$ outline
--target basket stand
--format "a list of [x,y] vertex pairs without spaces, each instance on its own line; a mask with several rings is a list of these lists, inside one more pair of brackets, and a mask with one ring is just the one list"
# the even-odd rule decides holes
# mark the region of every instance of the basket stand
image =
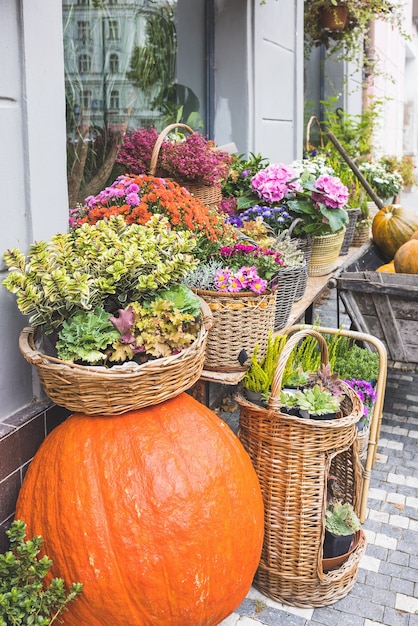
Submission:
[[361,530],[358,545],[338,569],[325,572],[322,562],[322,548],[324,539],[327,478],[331,474],[336,476],[345,500],[352,504],[358,514],[360,500],[361,466],[358,454],[356,423],[362,414],[363,406],[356,393],[347,386],[343,390],[348,407],[344,406],[344,416],[338,419],[319,421],[295,417],[281,413],[279,400],[282,378],[287,360],[300,340],[308,336],[316,337],[320,348],[322,364],[328,363],[328,351],[325,339],[313,329],[306,329],[295,333],[289,338],[280,356],[273,381],[271,395],[267,409],[256,406],[238,394],[237,401],[240,407],[239,436],[252,461],[259,479],[265,507],[265,536],[260,562],[254,580],[254,586],[270,598],[293,606],[304,607],[319,607],[331,604],[344,597],[354,587],[360,559],[365,549],[365,536]]
[[[359,516],[361,523],[365,522],[367,503],[367,499],[370,482],[371,471],[375,461],[379,437],[382,418],[386,384],[387,372],[387,351],[383,342],[379,339],[370,334],[346,329],[339,329],[324,327],[315,327],[316,331],[321,334],[340,334],[359,342],[367,343],[375,349],[379,356],[379,371],[375,388],[376,394],[376,399],[370,421],[367,441],[365,452],[363,449],[363,441],[359,446],[359,453],[364,461],[362,471],[361,492],[360,509]],[[302,329],[313,328],[306,325],[297,324],[288,329],[288,333],[296,332]]]

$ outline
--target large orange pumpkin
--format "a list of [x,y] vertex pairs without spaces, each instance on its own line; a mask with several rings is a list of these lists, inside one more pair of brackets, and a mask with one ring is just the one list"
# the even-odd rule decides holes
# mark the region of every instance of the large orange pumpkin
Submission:
[[396,253],[394,259],[394,264],[396,273],[418,274],[418,239],[412,239],[400,247]]
[[379,210],[374,217],[372,225],[372,232],[373,240],[383,253],[390,258],[393,258],[396,252],[402,244],[409,240],[418,227],[418,215],[398,205],[388,205]]
[[74,626],[215,626],[235,610],[247,594],[259,561],[263,536],[263,506],[259,483],[249,457],[233,431],[209,409],[185,393],[172,400],[120,416],[104,417],[71,416],[46,438],[31,463],[18,498],[16,516],[27,523],[29,536],[40,533],[44,539],[44,551],[53,560],[52,575],[62,576],[68,582],[79,581],[84,584],[82,595],[71,604],[63,616],[63,624]]

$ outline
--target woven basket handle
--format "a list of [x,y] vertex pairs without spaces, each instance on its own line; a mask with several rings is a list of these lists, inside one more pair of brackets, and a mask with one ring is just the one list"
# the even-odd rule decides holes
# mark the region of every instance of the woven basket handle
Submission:
[[295,227],[298,223],[302,223],[303,221],[303,219],[301,218],[297,218],[293,220],[288,230],[287,236],[290,237],[291,237]]
[[288,339],[280,355],[273,379],[272,383],[271,394],[268,403],[268,408],[273,410],[280,411],[281,406],[280,399],[282,380],[286,364],[293,350],[302,339],[311,336],[317,340],[320,350],[321,362],[324,366],[329,364],[328,347],[326,341],[322,335],[313,329],[306,329],[297,332]]
[[319,119],[314,115],[312,116],[311,116],[307,124],[306,131],[306,151],[309,151],[310,147],[310,133],[312,125],[314,122],[316,124],[319,131],[320,146],[322,150],[324,147],[323,133]]
[[192,134],[194,133],[193,129],[187,125],[182,123],[178,123],[169,125],[161,131],[154,146],[151,158],[149,174],[152,176],[154,176],[156,172],[159,153],[163,142],[166,136],[172,131],[177,128],[181,128]]
[[208,331],[212,328],[214,321],[212,312],[207,302],[199,296],[198,295],[200,302],[202,323],[206,330]]

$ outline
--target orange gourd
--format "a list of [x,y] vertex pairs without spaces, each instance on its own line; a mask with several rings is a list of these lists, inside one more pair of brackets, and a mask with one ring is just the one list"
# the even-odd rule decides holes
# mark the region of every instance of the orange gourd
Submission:
[[416,230],[412,236],[411,239],[418,239],[418,230]]
[[376,244],[385,255],[392,259],[400,246],[411,238],[418,226],[418,215],[398,205],[388,205],[377,212],[372,223],[372,233],[373,239]]
[[62,576],[67,582],[80,581],[84,584],[82,594],[63,615],[63,624],[69,626],[215,626],[233,612],[247,595],[260,558],[263,536],[263,504],[258,480],[249,457],[233,431],[212,411],[185,393],[163,403],[119,416],[89,417],[77,414],[70,417],[46,438],[31,463],[18,498],[16,516],[27,523],[29,536],[40,533],[44,539],[44,551],[53,560],[52,575]]
[[412,239],[400,247],[396,253],[394,259],[394,265],[397,273],[418,274],[418,239]]
[[386,264],[380,266],[376,271],[378,272],[391,273],[395,273],[395,269],[394,262],[392,259],[392,261]]

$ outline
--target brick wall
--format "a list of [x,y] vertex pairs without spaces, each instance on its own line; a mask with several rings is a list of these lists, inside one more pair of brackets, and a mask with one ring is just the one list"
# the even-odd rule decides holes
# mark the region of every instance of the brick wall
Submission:
[[16,500],[27,468],[38,448],[48,433],[69,415],[69,411],[51,404],[39,403],[31,405],[0,422],[0,553],[9,547],[4,531],[9,528],[14,516]]

